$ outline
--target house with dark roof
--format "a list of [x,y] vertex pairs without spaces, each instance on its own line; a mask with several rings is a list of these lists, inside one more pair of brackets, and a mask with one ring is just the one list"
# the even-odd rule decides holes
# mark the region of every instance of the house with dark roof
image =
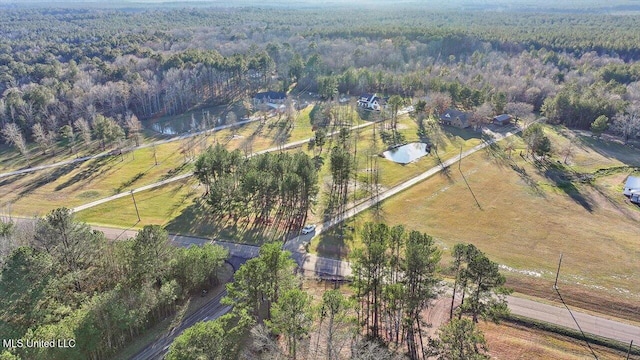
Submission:
[[280,104],[284,103],[287,97],[287,94],[283,92],[268,91],[266,92],[261,92],[254,95],[253,99],[254,105],[265,104]]
[[469,119],[469,115],[466,113],[453,108],[450,108],[443,113],[440,117],[440,122],[445,125],[454,126],[460,128],[466,128],[470,127]]
[[508,124],[511,122],[512,118],[512,116],[507,114],[500,114],[502,115],[495,116],[493,119],[493,123],[497,125],[503,126]]
[[376,111],[380,111],[384,106],[385,102],[383,98],[379,97],[375,94],[362,94],[359,98],[357,102],[357,107],[367,110]]

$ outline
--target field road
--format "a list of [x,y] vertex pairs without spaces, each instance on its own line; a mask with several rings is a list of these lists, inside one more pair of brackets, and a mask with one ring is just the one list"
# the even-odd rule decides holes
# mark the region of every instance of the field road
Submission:
[[[378,197],[365,200],[356,205],[340,216],[319,225],[314,233],[295,237],[287,241],[284,248],[292,252],[293,257],[298,263],[301,268],[308,272],[325,277],[346,277],[351,275],[350,262],[321,257],[306,253],[305,246],[312,238],[327,229],[412,186],[428,178],[472,154],[518,131],[502,134],[493,134],[494,139],[482,143],[464,152],[460,155],[450,159],[399,185],[381,193]],[[574,311],[574,315],[584,332],[626,343],[632,341],[636,344],[640,344],[640,327],[580,312]],[[508,298],[509,306],[513,314],[519,315],[565,327],[577,329],[570,315],[565,308],[510,296]],[[185,246],[202,244],[211,242],[223,246],[229,250],[230,255],[246,259],[257,256],[258,247],[221,241],[213,241],[204,238],[176,235],[170,235],[172,241],[177,245]],[[132,230],[115,229],[103,227],[92,227],[104,232],[109,239],[124,238],[134,236],[136,232]],[[221,307],[213,305],[209,310],[200,314],[200,320],[212,319],[228,310]],[[166,344],[154,343],[151,348],[158,350],[166,351]],[[309,140],[302,140],[285,146],[295,147]],[[136,357],[136,359],[153,359],[159,357]],[[366,126],[371,124],[364,124],[358,127]],[[270,149],[263,152],[274,150]]]
[[[131,191],[123,192],[76,207],[72,209],[72,212],[78,212],[113,200],[128,196],[132,194],[156,188],[170,183],[188,178],[193,176],[193,172],[183,174],[158,182],[130,190]],[[251,157],[269,152],[279,151],[298,147],[309,142],[313,138],[308,138],[297,141],[255,152],[249,156]],[[356,130],[373,125],[376,122],[368,122],[363,124],[351,127],[351,130]],[[338,134],[338,130],[333,132],[329,133],[326,136],[333,136]],[[406,113],[406,110],[398,113]]]

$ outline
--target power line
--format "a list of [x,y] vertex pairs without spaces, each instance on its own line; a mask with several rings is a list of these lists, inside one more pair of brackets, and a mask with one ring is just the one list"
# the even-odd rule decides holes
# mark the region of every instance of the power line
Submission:
[[558,295],[562,303],[568,311],[581,334],[582,334],[583,338],[593,357],[597,360],[598,358],[590,344],[588,340],[586,335],[580,326],[576,318],[571,310],[565,302],[558,289],[557,284],[563,254],[561,254],[557,272],[556,279],[554,286],[554,289]]

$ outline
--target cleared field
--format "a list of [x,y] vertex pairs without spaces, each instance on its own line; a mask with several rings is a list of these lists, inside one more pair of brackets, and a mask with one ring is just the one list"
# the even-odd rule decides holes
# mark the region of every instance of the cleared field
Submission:
[[110,156],[28,174],[18,175],[5,178],[0,181],[0,197],[3,203],[10,203],[14,213],[25,215],[42,215],[59,206],[72,207],[137,187],[148,184],[180,174],[190,169],[179,153],[179,143],[170,143],[156,147],[158,163],[156,167],[152,148],[140,149],[122,156]]
[[128,196],[108,202],[103,204],[77,213],[76,218],[81,221],[88,222],[98,225],[116,225],[125,228],[141,228],[148,224],[165,225],[169,220],[181,213],[183,209],[191,205],[193,201],[201,192],[195,179],[191,178],[171,183],[148,191],[134,194],[140,217],[139,223],[132,197]]
[[[519,156],[522,144],[519,139],[510,159],[500,148],[487,149],[463,160],[459,172],[456,166],[447,173],[437,175],[384,202],[378,212],[371,210],[349,222],[349,228],[357,228],[366,221],[380,220],[392,225],[399,224],[433,235],[446,252],[457,242],[471,242],[488,254],[490,258],[502,264],[510,285],[520,292],[557,300],[552,288],[559,257],[564,254],[559,285],[567,292],[570,301],[590,310],[612,313],[619,317],[638,320],[640,292],[640,285],[634,280],[640,272],[640,208],[629,203],[621,193],[622,182],[629,171],[596,177],[592,185],[573,179],[574,173],[553,159],[544,165],[537,165],[531,160]],[[624,164],[637,166],[640,161],[640,152],[614,144],[604,143],[605,148],[621,149],[618,157],[614,151],[604,155],[597,142],[592,147],[576,148],[575,159],[597,159],[600,167],[616,167]],[[320,236],[312,241],[310,250],[324,256],[344,256],[360,244],[356,233],[348,230],[343,238],[331,233]],[[547,128],[555,136],[561,136],[558,131]],[[462,172],[473,193],[468,188],[461,174]],[[474,194],[480,206],[474,200]]]
[[[118,193],[166,179],[192,170],[190,159],[208,146],[219,142],[231,149],[240,149],[246,152],[263,150],[277,145],[278,141],[294,141],[310,137],[312,133],[309,117],[310,108],[302,110],[291,128],[281,128],[274,118],[267,124],[253,123],[241,126],[233,130],[227,129],[213,133],[208,136],[200,136],[140,149],[121,155],[109,156],[41,171],[8,177],[0,179],[0,207],[10,207],[12,214],[27,216],[40,216],[57,207],[73,207]],[[19,155],[2,148],[0,155],[9,160]],[[190,152],[185,153],[186,148],[193,148]],[[60,156],[55,161],[64,159]],[[101,218],[103,223],[107,219]],[[48,159],[47,163],[54,162]]]
[[[490,355],[494,359],[524,359],[533,360],[562,359],[571,360],[585,359],[593,357],[585,343],[575,339],[543,331],[508,323],[495,324],[481,322],[480,327],[484,333]],[[591,345],[599,359],[624,359],[626,354],[602,347]]]

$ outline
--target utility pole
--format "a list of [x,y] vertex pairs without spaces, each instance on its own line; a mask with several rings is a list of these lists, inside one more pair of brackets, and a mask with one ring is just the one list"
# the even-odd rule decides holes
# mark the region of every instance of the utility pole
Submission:
[[139,213],[139,212],[136,201],[135,199],[133,190],[130,191],[133,201],[137,216],[138,220],[139,223],[141,220]]
[[563,255],[561,252],[561,256],[560,256],[558,268],[554,285],[554,290],[556,290],[558,289],[557,284],[559,276],[559,273],[561,265]]
[[593,356],[597,360],[598,357],[591,346],[589,342],[587,337],[581,327],[573,313],[564,300],[557,286],[557,283],[559,275],[560,268],[562,260],[563,254],[561,253],[557,272],[556,276],[556,280],[554,285],[554,289],[556,292],[560,300],[567,310],[576,325],[582,336],[585,343]]

